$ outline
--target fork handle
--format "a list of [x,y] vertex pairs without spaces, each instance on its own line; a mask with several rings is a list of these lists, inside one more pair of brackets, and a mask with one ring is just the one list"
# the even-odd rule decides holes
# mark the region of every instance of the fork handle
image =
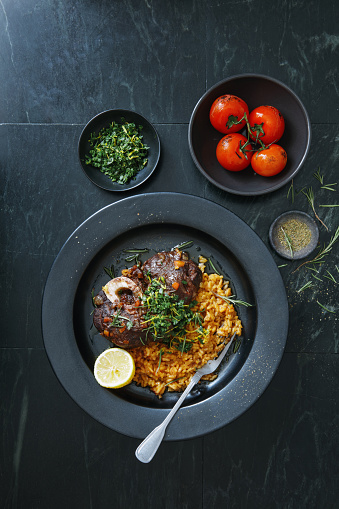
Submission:
[[144,440],[139,446],[136,450],[135,454],[138,460],[144,463],[149,463],[152,459],[157,451],[164,437],[167,426],[175,414],[182,404],[184,400],[191,390],[196,383],[200,380],[201,376],[197,372],[192,378],[185,390],[163,422],[152,431]]

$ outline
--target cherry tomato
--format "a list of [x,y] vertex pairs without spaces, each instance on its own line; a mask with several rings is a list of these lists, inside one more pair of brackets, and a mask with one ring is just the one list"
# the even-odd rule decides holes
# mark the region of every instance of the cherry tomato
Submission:
[[218,161],[224,168],[230,171],[240,171],[249,166],[253,154],[251,145],[248,145],[244,148],[242,148],[247,141],[246,137],[238,133],[233,133],[225,136],[218,143],[216,150],[216,156]]
[[272,144],[266,149],[255,152],[251,160],[251,165],[254,171],[258,174],[267,177],[273,176],[281,172],[285,168],[287,161],[287,155],[284,149],[280,146],[276,144]]
[[252,111],[249,116],[249,122],[251,129],[251,139],[259,139],[266,145],[277,142],[282,136],[284,132],[285,126],[284,118],[283,117],[279,110],[272,106],[264,105],[266,106],[259,106]]
[[247,104],[240,98],[234,95],[224,95],[217,98],[213,103],[210,110],[210,121],[214,128],[220,132],[226,134],[240,131],[245,125],[247,121],[243,120],[238,125],[233,123],[239,121],[244,117],[244,113],[249,117],[249,110]]

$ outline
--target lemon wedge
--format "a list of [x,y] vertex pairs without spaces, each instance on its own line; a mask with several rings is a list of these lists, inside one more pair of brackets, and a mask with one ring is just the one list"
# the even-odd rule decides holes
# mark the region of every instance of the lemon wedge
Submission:
[[135,369],[135,365],[133,357],[125,350],[118,348],[110,348],[100,354],[95,363],[94,368],[94,374],[95,378],[100,385],[107,388],[120,388],[130,383],[134,377]]

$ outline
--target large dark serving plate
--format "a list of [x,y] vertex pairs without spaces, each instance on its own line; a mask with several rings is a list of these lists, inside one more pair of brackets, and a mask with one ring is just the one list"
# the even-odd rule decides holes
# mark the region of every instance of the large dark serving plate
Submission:
[[173,193],[155,193],[127,198],[101,209],[78,227],[63,246],[52,267],[46,283],[42,309],[42,324],[45,347],[53,369],[64,388],[79,406],[100,422],[112,429],[132,437],[143,438],[162,421],[179,396],[175,393],[168,393],[160,400],[147,389],[140,388],[133,383],[119,390],[108,390],[98,385],[93,376],[93,368],[96,357],[111,344],[98,334],[92,325],[92,290],[96,293],[109,278],[103,267],[114,265],[116,276],[127,265],[125,249],[146,247],[149,251],[145,258],[160,250],[168,250],[186,241],[194,241],[189,251],[192,259],[198,260],[200,254],[211,259],[216,267],[231,283],[232,289],[237,298],[255,305],[248,308],[240,306],[238,311],[244,327],[240,349],[221,365],[218,379],[208,384],[200,384],[190,395],[167,430],[166,440],[178,440],[196,437],[220,428],[238,417],[256,401],[270,382],[280,362],[285,346],[288,323],[288,308],[285,290],[277,267],[265,245],[249,226],[227,209],[198,197]]

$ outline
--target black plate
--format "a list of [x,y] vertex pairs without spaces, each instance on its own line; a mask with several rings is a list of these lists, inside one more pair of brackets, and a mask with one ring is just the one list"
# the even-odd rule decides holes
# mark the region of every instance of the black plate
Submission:
[[[157,132],[153,125],[143,116],[133,111],[121,109],[114,109],[105,111],[98,114],[87,123],[82,132],[79,139],[78,150],[79,159],[82,169],[86,175],[94,184],[103,189],[110,191],[126,191],[134,188],[140,185],[148,179],[154,171],[158,163],[160,156],[160,140]],[[143,136],[143,143],[149,147],[148,152],[148,160],[147,164],[129,183],[121,184],[114,182],[106,175],[102,173],[99,169],[85,163],[85,156],[88,155],[91,148],[89,141],[91,133],[98,134],[101,129],[106,128],[113,122],[121,124],[123,119],[128,122],[135,123],[138,127],[140,124],[143,128],[140,134]]]
[[[189,146],[192,157],[198,169],[209,181],[218,187],[233,194],[244,195],[260,195],[275,191],[290,181],[298,172],[301,168],[309,151],[311,136],[311,128],[309,118],[306,110],[298,96],[285,84],[268,76],[253,74],[245,74],[230,77],[221,81],[209,89],[200,99],[194,109],[190,119],[188,137]],[[283,114],[285,121],[285,130],[282,137],[277,143],[287,151],[287,164],[283,171],[274,177],[264,177],[257,174],[252,170],[251,166],[239,172],[232,172],[225,169],[217,161],[215,152],[218,142],[224,135],[212,127],[209,118],[210,109],[215,99],[224,94],[233,94],[243,99],[248,105],[250,112],[256,107],[269,104],[275,107]],[[244,129],[241,133],[247,135]]]
[[102,388],[93,377],[94,358],[111,345],[92,328],[92,311],[91,290],[98,291],[109,278],[104,269],[114,264],[116,271],[131,264],[125,262],[124,248],[149,248],[149,256],[157,251],[170,249],[183,242],[193,240],[193,245],[189,250],[192,258],[197,260],[200,254],[211,258],[218,269],[230,280],[233,291],[239,299],[255,304],[251,308],[239,307],[238,312],[244,326],[241,346],[220,369],[219,377],[211,384],[202,384],[195,388],[168,428],[165,440],[178,440],[200,436],[224,426],[240,415],[256,401],[270,382],[280,362],[285,346],[288,323],[288,309],[285,289],[279,272],[267,248],[249,226],[227,209],[198,197],[173,193],[155,193],[130,197],[102,209],[90,217],[70,236],[54,262],[47,280],[43,299],[42,322],[45,347],[52,366],[62,385],[79,406],[100,422],[112,429],[132,437],[143,438],[162,421],[179,396],[175,393],[168,393],[160,400],[147,389],[140,388],[133,383],[126,387],[115,391]]

